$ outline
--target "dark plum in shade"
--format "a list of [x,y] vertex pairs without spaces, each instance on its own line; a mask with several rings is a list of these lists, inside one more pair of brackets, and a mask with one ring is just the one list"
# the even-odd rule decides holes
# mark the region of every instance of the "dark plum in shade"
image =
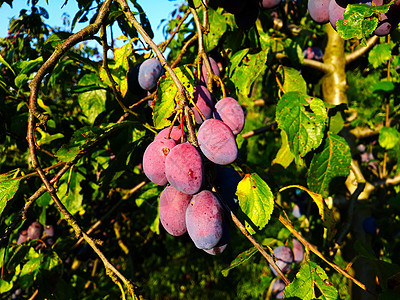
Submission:
[[174,236],[180,236],[186,232],[186,223],[185,219],[186,211],[188,205],[192,197],[177,190],[171,186],[167,186],[163,191],[160,196],[159,203],[159,214],[161,223],[166,231],[170,234]]
[[[193,97],[193,101],[196,105],[197,107],[204,116],[207,120],[208,119],[212,116],[212,112],[214,107],[211,94],[204,85],[197,85],[195,87],[194,85]],[[202,124],[203,120],[196,108],[192,107],[192,110],[194,114],[196,124]]]
[[171,151],[176,145],[175,141],[171,139],[158,139],[151,142],[146,149],[143,156],[143,170],[148,179],[154,183],[159,185],[163,185],[167,184],[167,180],[165,172],[165,163],[166,159]]
[[187,208],[186,213],[186,220],[187,232],[197,248],[202,249],[210,249],[216,246],[221,239],[223,234],[223,210],[216,196],[210,190],[204,190],[197,194],[194,195]]
[[[212,71],[215,75],[220,76],[220,71],[217,63],[212,57],[208,57],[209,61]],[[208,80],[208,75],[205,63],[203,61],[201,68],[201,77],[200,79],[203,84],[206,84]]]
[[281,2],[281,0],[257,0],[261,9],[271,9],[277,7]]
[[279,278],[276,278],[273,282],[273,284],[271,290],[272,295],[275,296],[276,299],[283,299],[283,292],[286,286],[283,280]]
[[[293,262],[293,253],[291,248],[284,246],[279,246],[273,250],[274,254],[276,260],[275,261],[276,264],[282,272],[282,273],[286,273],[290,270],[292,262]],[[275,276],[278,276],[278,274],[272,266],[270,266],[270,267],[272,271]]]
[[216,105],[215,104],[214,118],[223,121],[232,131],[234,135],[239,134],[242,130],[244,126],[245,120],[245,116],[242,108],[235,98],[230,97],[226,97],[218,101]]
[[230,13],[235,14],[239,13],[244,9],[246,2],[245,0],[220,0],[221,5],[226,11]]
[[141,65],[140,65],[138,77],[138,82],[142,89],[147,90],[152,90],[156,85],[159,79],[162,75],[164,73],[164,69],[161,64],[157,59],[153,58],[145,60]]
[[165,172],[167,180],[174,188],[183,193],[188,194],[194,194],[199,192],[203,182],[203,166],[200,154],[196,148],[189,143],[185,142],[174,147],[166,158],[165,165]]
[[28,237],[27,230],[23,230],[19,235],[17,240],[17,244],[19,244],[24,243],[27,239]]
[[302,261],[303,261],[304,257],[304,250],[303,245],[296,239],[294,239],[292,240],[293,246],[292,250],[293,254],[293,258],[294,262],[298,263]]
[[373,217],[366,217],[363,221],[362,225],[363,227],[364,232],[365,232],[368,234],[373,235],[377,234],[378,231],[378,227],[376,223],[376,219]]
[[[170,139],[172,139],[177,143],[175,144],[179,144],[181,143],[182,133],[183,135],[183,141],[186,141],[186,135],[184,131],[178,128],[178,126],[173,126],[170,135]],[[166,139],[168,135],[170,128],[168,127],[162,130],[156,135],[155,140],[162,139]]]
[[329,22],[329,5],[331,0],[309,0],[308,3],[308,9],[310,16],[315,22],[323,24]]
[[230,128],[221,121],[216,119],[208,119],[201,125],[198,131],[198,140],[199,146],[203,154],[211,161],[217,164],[226,165],[231,163],[236,160],[238,153],[238,149],[235,138]]
[[217,172],[214,184],[216,190],[220,196],[234,213],[237,211],[239,206],[237,198],[235,194],[236,194],[237,185],[242,179],[238,172],[234,169],[230,167],[217,166]]
[[241,12],[234,15],[236,24],[239,28],[244,30],[248,30],[255,25],[255,23],[258,17],[259,9],[258,5],[256,1],[246,1],[246,5],[244,9]]
[[27,236],[31,239],[38,239],[41,237],[43,230],[43,226],[38,222],[33,222],[27,229]]

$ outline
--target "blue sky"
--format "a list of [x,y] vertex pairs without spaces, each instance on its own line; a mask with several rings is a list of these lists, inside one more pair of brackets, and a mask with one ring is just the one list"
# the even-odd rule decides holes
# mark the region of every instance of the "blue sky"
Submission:
[[[138,0],[138,2],[146,13],[149,19],[155,35],[154,42],[159,43],[163,41],[162,27],[158,28],[162,19],[170,19],[170,14],[176,6],[178,6],[184,1],[180,0]],[[47,4],[45,0],[39,0],[37,6],[42,6],[48,11],[50,18],[48,19],[44,19],[44,22],[52,27],[60,27],[63,29],[68,29],[63,26],[62,15],[67,13],[71,22],[78,10],[77,3],[73,0],[69,0],[67,4],[63,7],[64,0],[48,0],[49,4]],[[18,17],[19,13],[21,9],[31,9],[27,4],[28,0],[13,0],[13,8],[10,8],[8,4],[4,3],[0,8],[0,37],[6,37],[9,22],[12,17]],[[78,23],[73,32],[76,32],[89,23],[83,23],[83,25]],[[116,30],[118,26],[114,26],[115,31],[114,33],[114,37],[120,36],[121,32]]]

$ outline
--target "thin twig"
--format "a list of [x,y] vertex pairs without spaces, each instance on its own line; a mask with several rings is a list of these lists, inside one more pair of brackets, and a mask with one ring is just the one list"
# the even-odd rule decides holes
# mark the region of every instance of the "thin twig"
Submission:
[[181,61],[183,57],[183,56],[187,51],[190,46],[197,40],[197,35],[198,37],[197,31],[194,36],[189,39],[184,45],[181,50],[174,62],[172,63],[171,68],[175,68]]
[[276,129],[278,124],[276,123],[278,122],[275,122],[271,124],[254,130],[244,133],[242,135],[243,138],[247,138],[263,133],[268,131],[272,131]]
[[102,24],[101,27],[101,33],[100,33],[102,41],[103,49],[103,62],[102,66],[106,72],[107,76],[109,79],[111,83],[111,88],[113,92],[114,96],[118,103],[125,113],[129,113],[135,116],[138,116],[138,114],[132,111],[123,104],[121,95],[117,89],[117,84],[114,79],[109,69],[107,61],[107,54],[108,48],[107,39],[106,28],[105,24]]
[[174,37],[175,35],[179,30],[184,21],[186,20],[190,13],[189,9],[180,20],[175,29],[171,34],[171,35],[168,40],[160,44],[159,47],[161,47],[161,52],[164,52]]

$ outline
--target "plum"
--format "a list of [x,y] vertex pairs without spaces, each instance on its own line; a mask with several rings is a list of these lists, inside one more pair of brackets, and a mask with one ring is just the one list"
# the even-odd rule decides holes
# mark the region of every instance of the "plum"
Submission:
[[208,159],[216,164],[225,165],[229,164],[236,160],[238,153],[238,149],[235,138],[230,128],[225,124],[221,121],[216,119],[208,119],[201,125],[198,131],[198,140],[199,146],[202,152]]
[[[177,143],[175,144],[180,144],[181,142],[182,134],[183,136],[183,141],[186,141],[186,135],[184,131],[178,128],[178,126],[173,126],[170,134],[170,138],[174,140]],[[165,139],[169,133],[170,127],[167,127],[162,130],[156,135],[155,140],[161,139]]]
[[230,97],[226,97],[218,101],[216,105],[215,104],[214,118],[223,121],[232,131],[234,135],[239,134],[242,130],[244,126],[245,120],[245,116],[242,108],[235,98]]
[[186,213],[186,220],[187,232],[197,248],[202,249],[211,249],[216,246],[221,239],[223,234],[223,210],[216,196],[210,190],[204,190],[195,195],[194,195],[187,208]]
[[178,145],[173,148],[167,157],[165,163],[165,174],[168,181],[174,188],[183,193],[188,194],[194,194],[200,191],[203,181],[203,166],[200,154],[196,148],[187,142]]
[[143,170],[146,176],[154,183],[158,185],[165,185],[167,182],[165,171],[165,162],[168,155],[171,151],[176,145],[175,141],[171,139],[158,139],[151,142],[146,149],[143,156]]
[[145,60],[141,65],[140,65],[138,77],[138,82],[141,88],[148,91],[152,90],[156,85],[159,79],[163,74],[165,70],[164,69],[161,64],[157,59],[153,58]]
[[27,236],[31,239],[39,239],[41,236],[43,231],[43,227],[40,223],[35,221],[36,222],[32,222],[30,226],[27,229]]
[[332,0],[309,0],[308,3],[308,10],[311,18],[316,22],[322,24],[329,22],[329,5],[331,1]]
[[[286,273],[290,270],[292,262],[293,262],[293,254],[292,249],[286,246],[279,246],[273,250],[276,260],[275,262],[276,264],[282,272],[282,273]],[[278,274],[274,268],[270,265],[270,267],[272,271],[275,276],[278,276]]]
[[166,231],[170,234],[174,236],[178,236],[183,235],[186,231],[186,224],[185,217],[187,208],[192,196],[183,193],[177,190],[172,186],[167,186],[163,191],[160,196],[159,203],[159,214],[161,223]]
[[[197,85],[195,86],[194,87],[193,96],[193,100],[197,107],[199,109],[206,119],[208,119],[212,116],[212,112],[214,107],[211,94],[204,85]],[[194,114],[196,124],[202,124],[203,122],[202,118],[196,109],[192,107],[192,110]]]

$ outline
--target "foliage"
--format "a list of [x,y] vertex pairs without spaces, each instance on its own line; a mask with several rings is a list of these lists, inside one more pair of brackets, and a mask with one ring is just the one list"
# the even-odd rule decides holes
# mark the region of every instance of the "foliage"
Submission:
[[[128,21],[128,13],[119,6],[126,1],[77,1],[78,10],[72,20],[70,33],[45,24],[49,13],[35,1],[28,1],[28,7],[10,21],[8,36],[0,38],[0,264],[1,268],[0,289],[2,299],[25,299],[33,295],[41,299],[112,299],[142,296],[147,299],[272,299],[270,284],[275,279],[265,256],[273,256],[273,248],[292,244],[293,235],[298,235],[306,250],[305,259],[284,275],[290,283],[285,290],[284,297],[307,299],[356,299],[369,294],[395,299],[399,286],[396,279],[400,271],[399,171],[400,151],[399,115],[400,107],[400,32],[395,29],[389,38],[381,37],[371,45],[365,41],[378,24],[369,16],[389,10],[389,4],[381,6],[348,5],[345,15],[349,20],[338,23],[338,33],[310,20],[304,1],[286,1],[274,10],[259,10],[257,21],[248,29],[239,28],[233,16],[217,0],[182,2],[164,23],[165,43],[158,45],[172,69],[161,76],[155,89],[147,93],[139,89],[133,73],[136,67],[147,58],[159,55],[154,48],[143,48],[147,41],[144,32],[152,39],[153,31],[148,20],[151,13],[143,10],[138,2],[130,1],[131,9],[140,26]],[[160,225],[157,206],[162,187],[149,182],[141,170],[143,153],[159,131],[167,126],[192,124],[193,129],[183,126],[188,138],[199,129],[189,114],[184,116],[185,102],[193,97],[193,87],[198,84],[204,56],[214,57],[222,73],[207,83],[214,101],[229,96],[238,100],[247,113],[243,132],[236,137],[240,157],[232,164],[242,178],[237,187],[238,211],[227,211],[231,230],[228,247],[221,255],[212,256],[195,247],[187,235],[172,237]],[[322,62],[303,58],[303,48],[320,47],[325,53]],[[25,238],[33,221],[46,225],[39,239]],[[374,232],[362,230],[365,217],[374,217]],[[124,35],[116,42],[111,40],[110,29],[118,27]],[[93,239],[93,246],[81,240],[82,233],[77,225]],[[122,275],[104,266],[101,252]],[[89,26],[79,33],[72,32],[78,22]],[[215,176],[216,171],[206,163],[207,177]],[[100,51],[88,41],[95,40],[106,48]],[[196,20],[204,25],[203,32],[197,29]],[[101,24],[93,33],[97,19],[102,17]],[[1,5],[12,6],[13,0],[6,0]],[[331,65],[332,56],[342,63]],[[108,51],[113,51],[103,60],[101,54]],[[363,43],[369,45],[366,51],[361,51]],[[133,290],[122,277],[133,283]],[[203,45],[197,44],[201,33]],[[183,94],[176,80],[185,88]],[[44,187],[44,177],[51,181]],[[354,58],[345,63],[351,52]],[[332,91],[341,98],[330,97]],[[49,225],[56,229],[52,234]]]

